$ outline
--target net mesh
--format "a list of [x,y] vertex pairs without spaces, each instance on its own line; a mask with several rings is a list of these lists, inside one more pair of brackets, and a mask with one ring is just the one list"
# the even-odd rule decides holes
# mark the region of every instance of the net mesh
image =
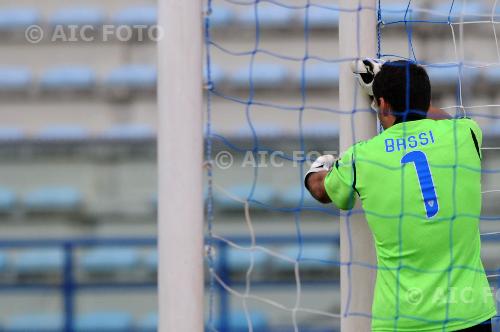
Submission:
[[[208,300],[207,329],[213,331],[260,330],[331,331],[331,326],[339,328],[341,313],[372,317],[370,312],[352,312],[349,298],[345,307],[341,308],[338,294],[340,266],[356,264],[377,269],[366,262],[340,261],[338,254],[338,227],[327,221],[339,215],[347,217],[362,211],[339,212],[332,206],[321,206],[314,203],[302,185],[303,176],[311,160],[319,154],[336,150],[339,118],[364,110],[341,111],[335,93],[339,77],[338,64],[353,60],[339,58],[337,39],[339,14],[344,10],[336,1],[207,0],[205,17],[206,68],[205,72],[206,96],[207,234]],[[497,35],[499,8],[496,1],[409,1],[391,2],[378,0],[375,8],[358,6],[357,10],[371,10],[377,17],[377,57],[384,59],[411,59],[426,67],[431,78],[434,103],[454,116],[468,116],[480,123],[485,133],[483,148],[483,191],[482,238],[488,277],[493,287],[497,286],[500,265],[495,256],[500,236],[495,202],[499,194],[498,115],[500,96],[494,89],[500,78],[500,51]],[[259,312],[273,317],[266,321]]]

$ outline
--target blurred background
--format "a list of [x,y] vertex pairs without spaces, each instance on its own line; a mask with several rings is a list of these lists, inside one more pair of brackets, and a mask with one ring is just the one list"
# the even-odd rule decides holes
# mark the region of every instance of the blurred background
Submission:
[[[156,41],[162,34],[157,26],[156,0],[21,0],[0,2],[0,215],[0,329],[7,331],[156,331],[156,286],[157,254],[155,248],[157,199],[156,122],[158,110],[156,100]],[[338,328],[340,307],[338,256],[338,212],[332,207],[318,205],[301,189],[305,165],[276,154],[272,163],[270,151],[281,151],[285,154],[337,151],[339,126],[338,85],[338,1],[317,1],[309,10],[306,25],[306,0],[258,3],[257,20],[254,1],[245,2],[214,0],[212,11],[201,14],[209,16],[210,75],[206,69],[204,90],[209,91],[214,159],[222,153],[230,152],[233,163],[214,164],[213,208],[206,209],[211,233],[244,246],[255,238],[257,244],[291,259],[287,261],[266,253],[240,250],[222,240],[214,240],[214,267],[225,284],[242,293],[250,280],[252,297],[246,299],[255,331],[292,331],[292,311],[296,302],[300,282],[300,307],[311,309],[296,316],[300,331],[331,331]],[[454,115],[465,113],[479,122],[484,130],[484,147],[499,147],[500,63],[496,18],[500,11],[494,0],[457,2],[450,11],[452,1],[437,1],[412,1],[408,18],[425,22],[404,25],[407,2],[382,2],[380,48],[382,56],[415,58],[427,66],[433,85],[433,103]],[[228,292],[217,284],[207,287],[207,308],[212,304],[214,319],[219,331],[248,331],[241,297]],[[482,232],[500,232],[498,199],[500,150],[483,150],[484,190]],[[483,238],[483,257],[489,274],[498,273],[500,243],[495,236]],[[294,262],[300,251],[302,256],[297,275]],[[246,215],[244,200],[250,201]],[[248,272],[253,255],[253,270]],[[490,278],[494,287],[498,278]]]

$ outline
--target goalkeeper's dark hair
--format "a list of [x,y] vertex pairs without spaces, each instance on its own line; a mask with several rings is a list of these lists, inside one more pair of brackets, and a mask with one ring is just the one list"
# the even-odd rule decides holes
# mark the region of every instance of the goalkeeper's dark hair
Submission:
[[409,121],[425,119],[427,116],[427,112],[430,106],[431,96],[431,87],[428,75],[424,68],[410,61],[400,60],[399,61],[387,62],[382,66],[381,70],[375,77],[373,84],[373,92],[378,104],[379,98],[383,98],[391,107],[397,123]]

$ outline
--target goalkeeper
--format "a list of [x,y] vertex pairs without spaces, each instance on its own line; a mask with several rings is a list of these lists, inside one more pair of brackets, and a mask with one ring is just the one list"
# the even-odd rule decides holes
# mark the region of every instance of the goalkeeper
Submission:
[[468,118],[451,119],[448,114],[430,106],[431,88],[429,78],[424,68],[409,61],[382,62],[367,59],[353,63],[353,71],[361,85],[373,99],[373,104],[384,131],[373,139],[355,144],[337,162],[332,155],[322,156],[314,162],[305,179],[306,187],[316,199],[324,203],[333,202],[339,209],[348,210],[353,208],[356,197],[360,198],[375,242],[378,266],[372,311],[372,331],[492,331],[491,318],[496,315],[495,302],[480,257],[479,219],[481,208],[481,156],[482,132],[476,122]]

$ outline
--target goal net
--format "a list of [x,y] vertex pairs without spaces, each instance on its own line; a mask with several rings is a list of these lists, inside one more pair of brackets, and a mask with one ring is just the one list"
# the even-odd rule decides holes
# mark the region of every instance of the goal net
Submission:
[[[375,18],[371,31],[358,29],[365,35],[354,41],[355,45],[372,38],[376,48],[371,56],[387,60],[406,59],[415,61],[426,68],[432,83],[432,104],[455,116],[467,116],[477,121],[484,132],[482,170],[482,196],[481,232],[483,262],[496,298],[500,271],[500,233],[498,200],[500,196],[500,92],[500,48],[497,37],[500,8],[496,0],[473,1],[461,0],[373,1],[373,7],[364,1],[353,0],[358,6],[346,8],[335,0],[207,0],[205,8],[205,56],[206,212],[207,309],[206,328],[211,331],[323,331],[340,330],[341,319],[353,315],[371,319],[371,311],[357,311],[355,301],[371,301],[371,296],[359,294],[360,285],[352,282],[340,284],[342,266],[363,267],[368,275],[378,268],[373,262],[349,260],[350,254],[340,256],[340,225],[347,228],[347,250],[359,239],[349,229],[363,212],[358,208],[348,212],[317,203],[303,187],[303,177],[311,162],[321,154],[341,154],[339,139],[357,141],[367,134],[356,132],[356,126],[340,126],[344,119],[355,119],[358,115],[371,112],[364,103],[345,110],[340,107],[339,84],[342,66],[361,56],[357,51],[345,58],[339,44],[340,16],[345,12],[371,13]],[[341,301],[341,287],[347,287],[347,298]],[[339,224],[339,218],[346,220],[345,224]],[[362,92],[355,89],[356,98]],[[372,122],[374,132],[378,124]]]

